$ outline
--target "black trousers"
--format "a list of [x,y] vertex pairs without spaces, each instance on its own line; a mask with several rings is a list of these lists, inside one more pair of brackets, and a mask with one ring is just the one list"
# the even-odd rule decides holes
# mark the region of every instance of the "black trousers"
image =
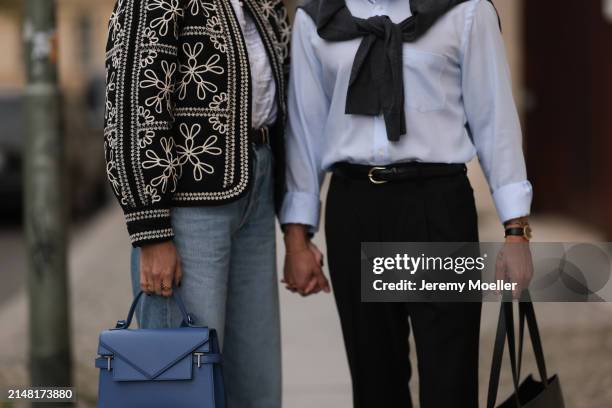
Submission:
[[478,358],[481,303],[361,303],[360,298],[360,242],[376,242],[473,242],[478,241],[477,220],[473,192],[466,174],[462,173],[452,176],[395,182],[380,185],[333,175],[327,199],[326,216],[326,234],[330,273],[339,314],[352,378],[354,408],[410,408],[412,404],[408,383],[412,372],[409,361],[408,338],[411,326],[414,335],[418,364],[420,404],[422,408],[476,408],[478,404]]

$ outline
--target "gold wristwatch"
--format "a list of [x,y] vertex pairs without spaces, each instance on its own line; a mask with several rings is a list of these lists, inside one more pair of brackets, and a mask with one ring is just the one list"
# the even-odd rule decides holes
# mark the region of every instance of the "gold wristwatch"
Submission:
[[509,227],[505,229],[505,237],[512,236],[519,236],[524,238],[525,240],[530,241],[532,238],[532,231],[528,223],[523,225]]

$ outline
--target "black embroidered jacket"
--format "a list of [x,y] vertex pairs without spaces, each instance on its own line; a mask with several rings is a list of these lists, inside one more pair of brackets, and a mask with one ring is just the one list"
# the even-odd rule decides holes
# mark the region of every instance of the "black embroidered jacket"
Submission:
[[[174,206],[195,206],[224,204],[240,197],[249,189],[251,177],[251,147],[247,136],[251,121],[251,82],[246,46],[236,17],[229,0],[117,0],[110,22],[106,58],[106,103],[104,141],[108,180],[124,211],[128,229],[133,245],[170,239],[173,235],[170,219],[170,208]],[[285,90],[290,30],[287,12],[281,0],[243,0],[245,6],[252,14],[268,53],[276,81],[279,118],[271,133],[276,165],[277,202],[282,199],[284,164],[283,128],[285,116]]]

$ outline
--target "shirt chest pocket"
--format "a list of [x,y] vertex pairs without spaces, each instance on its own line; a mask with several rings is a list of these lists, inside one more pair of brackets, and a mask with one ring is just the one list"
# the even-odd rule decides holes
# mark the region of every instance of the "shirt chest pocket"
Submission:
[[403,70],[404,80],[405,102],[406,108],[424,112],[439,110],[443,108],[446,100],[446,96],[442,84],[442,75],[445,68],[446,58],[440,55],[411,49],[405,47],[403,51]]

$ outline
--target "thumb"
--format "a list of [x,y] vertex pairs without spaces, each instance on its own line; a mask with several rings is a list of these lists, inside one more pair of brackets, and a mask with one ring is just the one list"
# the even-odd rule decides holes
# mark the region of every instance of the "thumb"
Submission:
[[318,284],[319,288],[320,288],[326,293],[330,293],[331,289],[330,288],[329,282],[328,280],[323,273],[319,273],[317,276]]
[[182,266],[180,260],[177,260],[177,263],[175,271],[174,279],[174,283],[176,287],[180,287],[183,275]]

